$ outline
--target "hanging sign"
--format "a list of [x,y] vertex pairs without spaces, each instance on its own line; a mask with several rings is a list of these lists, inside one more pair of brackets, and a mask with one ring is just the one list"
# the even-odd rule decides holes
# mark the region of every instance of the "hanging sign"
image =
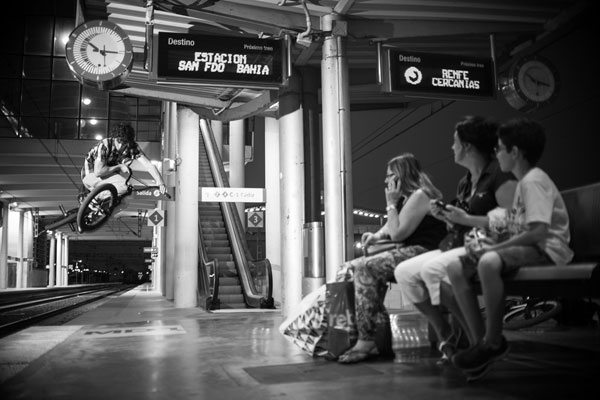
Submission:
[[401,92],[413,97],[474,99],[487,99],[495,97],[495,77],[492,59],[474,57],[404,51],[389,47],[383,54],[384,75],[383,90],[389,92]]
[[261,188],[241,188],[219,187],[200,187],[200,202],[232,202],[255,203],[265,203],[265,189]]
[[224,37],[181,33],[159,32],[158,37],[157,80],[165,82],[177,82],[191,84],[215,84],[232,86],[257,87],[268,87],[275,88],[283,84],[284,53],[282,40],[234,37]]

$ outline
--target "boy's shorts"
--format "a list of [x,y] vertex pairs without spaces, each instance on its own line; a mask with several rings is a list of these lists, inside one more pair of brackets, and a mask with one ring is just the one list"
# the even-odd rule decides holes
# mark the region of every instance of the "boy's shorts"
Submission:
[[[501,276],[509,276],[516,273],[520,267],[532,265],[550,265],[554,263],[538,246],[514,246],[493,251],[499,255],[502,262]],[[474,278],[477,274],[477,266],[480,256],[475,256],[471,253],[460,257],[465,275],[469,278]]]

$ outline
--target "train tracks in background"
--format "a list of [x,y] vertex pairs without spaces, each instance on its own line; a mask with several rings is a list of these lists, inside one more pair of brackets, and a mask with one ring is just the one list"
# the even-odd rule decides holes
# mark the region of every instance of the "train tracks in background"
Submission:
[[11,290],[0,293],[0,338],[33,325],[47,318],[58,315],[117,293],[132,289],[138,285],[113,283],[109,284],[82,285],[62,288]]

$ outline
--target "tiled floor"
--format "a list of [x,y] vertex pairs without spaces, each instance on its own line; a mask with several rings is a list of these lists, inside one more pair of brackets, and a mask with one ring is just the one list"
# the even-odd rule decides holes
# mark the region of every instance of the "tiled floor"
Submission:
[[484,380],[467,384],[463,375],[453,367],[441,368],[435,365],[436,355],[426,349],[410,362],[374,361],[353,365],[343,365],[309,357],[284,338],[277,329],[283,319],[278,311],[231,313],[208,313],[200,309],[178,309],[156,293],[139,288],[115,298],[61,326],[42,326],[28,329],[0,340],[0,399],[7,399],[270,399],[336,399],[353,400],[376,399],[593,399],[600,394],[600,332],[597,327],[558,328],[552,323],[527,331],[507,332],[513,349],[506,360],[498,363]]

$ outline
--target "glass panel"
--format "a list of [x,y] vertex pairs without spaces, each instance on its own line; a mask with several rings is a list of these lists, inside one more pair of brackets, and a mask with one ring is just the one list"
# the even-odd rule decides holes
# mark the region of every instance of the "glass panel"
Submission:
[[138,121],[138,129],[136,135],[138,141],[161,141],[161,124],[154,121]]
[[27,17],[25,35],[25,54],[46,55],[52,55],[53,31],[53,17]]
[[54,50],[53,54],[56,56],[65,56],[65,46],[68,40],[69,35],[73,31],[75,22],[73,18],[57,18],[55,22],[54,41]]
[[156,100],[147,99],[139,98],[138,117],[139,119],[150,120],[160,120],[161,114],[161,102]]
[[133,120],[137,119],[137,98],[112,95],[111,93],[110,98],[110,103],[109,118],[114,119],[123,119],[127,120],[129,119]]
[[0,137],[17,137],[18,121],[13,118],[15,117],[10,117],[6,118],[0,117]]
[[47,118],[29,117],[21,117],[21,131],[25,137],[48,138],[49,121]]
[[51,79],[51,57],[31,56],[25,56],[23,59],[24,68],[23,66],[23,77],[26,79]]
[[52,86],[51,111],[51,116],[70,117],[77,118],[79,114],[79,83],[75,82],[53,82]]
[[77,81],[72,72],[69,68],[67,63],[64,57],[59,57],[53,59],[52,79],[60,80]]
[[21,110],[21,115],[32,116],[48,116],[49,112],[50,91],[51,81],[27,80],[23,80],[23,88]]
[[5,54],[0,57],[0,77],[4,77],[17,78],[21,76],[22,68],[22,56],[18,55],[9,55]]
[[21,81],[17,79],[0,79],[0,100],[3,104],[3,113],[10,114],[15,114],[15,115],[19,113],[20,91],[20,85]]
[[24,24],[23,17],[13,15],[8,18],[3,18],[0,24],[0,51],[4,53],[10,53],[23,54]]
[[77,119],[55,118],[51,119],[50,133],[50,137],[60,139],[78,139],[78,128],[77,124],[78,120]]
[[80,119],[80,132],[79,139],[90,139],[99,140],[100,135],[102,139],[107,137],[107,131],[108,121],[104,119],[105,120],[91,119]]
[[82,86],[81,107],[81,118],[92,117],[104,119],[108,117],[108,104],[109,92],[100,90],[86,86]]

